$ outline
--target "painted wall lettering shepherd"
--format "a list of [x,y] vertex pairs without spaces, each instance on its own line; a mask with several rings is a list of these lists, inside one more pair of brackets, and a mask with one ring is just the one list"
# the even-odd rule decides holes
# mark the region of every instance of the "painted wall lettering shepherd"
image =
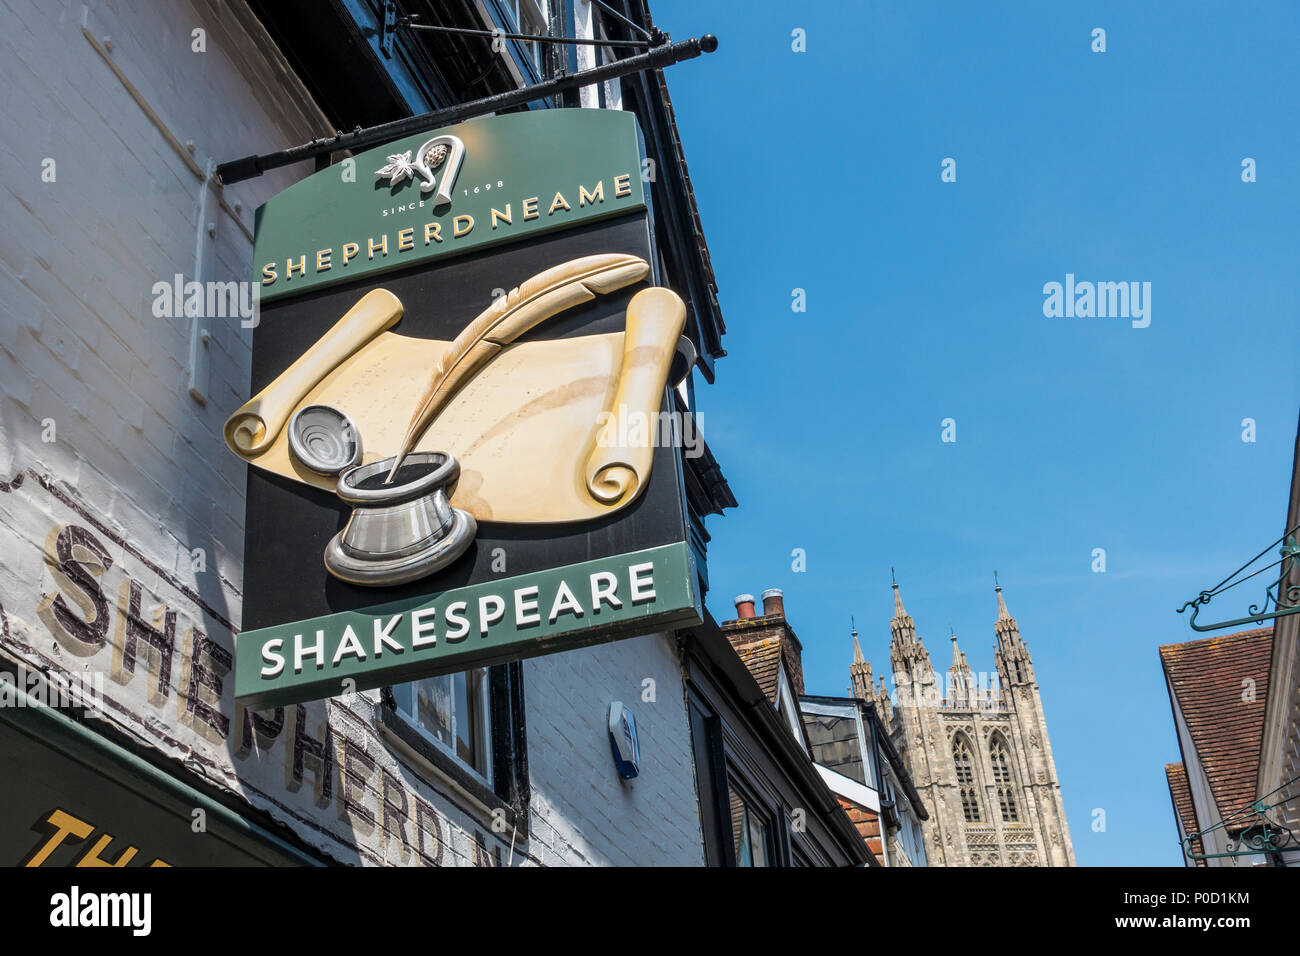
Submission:
[[[346,860],[360,852],[367,861],[434,866],[494,865],[502,852],[498,840],[471,817],[399,771],[373,727],[336,700],[255,710],[234,702],[231,674],[235,639],[231,621],[171,571],[149,560],[102,524],[92,512],[42,476],[27,471],[1,489],[3,508],[20,520],[0,526],[0,551],[10,556],[12,575],[0,577],[0,597],[11,650],[26,657],[28,671],[60,676],[68,685],[83,668],[109,677],[95,684],[96,704],[107,712],[124,714],[161,751],[242,792],[251,803],[280,819],[300,821],[299,830],[315,834],[322,848]],[[49,819],[28,860],[64,852],[81,830],[94,831],[94,823],[64,809],[63,815]],[[149,866],[156,858],[118,839],[96,850],[97,835],[85,845],[116,865]],[[358,832],[374,833],[378,840],[358,847]]]

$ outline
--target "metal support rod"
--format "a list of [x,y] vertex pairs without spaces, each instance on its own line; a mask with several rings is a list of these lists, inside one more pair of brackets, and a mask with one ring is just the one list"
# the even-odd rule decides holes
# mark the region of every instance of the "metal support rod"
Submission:
[[470,28],[460,28],[416,23],[408,19],[398,21],[398,25],[413,30],[419,30],[457,35],[474,36],[492,39],[498,38],[533,42],[578,45],[616,45],[634,47],[650,47],[656,45],[648,40],[627,40],[613,41],[595,38],[591,39],[532,34],[526,34]]
[[[610,16],[636,32],[648,40],[656,40],[657,38],[633,21],[608,4],[605,0],[592,0],[592,2]],[[662,35],[656,27],[655,34]]]
[[359,128],[265,155],[254,155],[220,164],[215,173],[223,184],[228,185],[258,176],[267,171],[344,149],[359,150],[403,137],[449,125],[474,117],[520,106],[572,89],[600,83],[642,70],[662,68],[716,50],[719,41],[711,34],[663,45],[646,52],[614,61],[610,63],[529,86],[364,129]]

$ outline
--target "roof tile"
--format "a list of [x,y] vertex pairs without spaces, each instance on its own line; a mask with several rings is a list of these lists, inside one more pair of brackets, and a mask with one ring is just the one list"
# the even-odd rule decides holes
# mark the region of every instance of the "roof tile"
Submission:
[[[1271,627],[1159,647],[1159,651],[1165,674],[1189,731],[1198,758],[1204,770],[1220,817],[1226,820],[1251,805],[1255,796],[1268,686],[1273,633]],[[1243,816],[1242,825],[1252,822]]]
[[[1186,775],[1184,763],[1165,764],[1165,772],[1175,811],[1179,818],[1184,836],[1200,832],[1200,826],[1196,817],[1195,809]],[[1197,854],[1205,854],[1202,839],[1198,836],[1191,841],[1191,850]],[[1195,865],[1203,867],[1207,865],[1205,860],[1196,860]]]

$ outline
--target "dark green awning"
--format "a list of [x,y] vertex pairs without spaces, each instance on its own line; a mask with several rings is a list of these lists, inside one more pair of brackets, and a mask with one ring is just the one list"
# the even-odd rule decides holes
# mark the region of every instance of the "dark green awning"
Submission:
[[245,817],[27,694],[23,688],[10,685],[15,702],[0,708],[0,806],[6,810],[0,822],[0,864],[57,866],[105,864],[139,866],[162,865],[183,866],[320,866],[324,862],[306,854]]

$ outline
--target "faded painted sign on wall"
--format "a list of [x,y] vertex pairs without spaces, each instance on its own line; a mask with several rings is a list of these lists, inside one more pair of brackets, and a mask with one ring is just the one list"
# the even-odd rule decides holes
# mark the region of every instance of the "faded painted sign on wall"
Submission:
[[[426,779],[395,757],[373,719],[373,698],[362,694],[254,712],[235,704],[233,697],[234,628],[226,610],[203,597],[195,585],[202,571],[167,569],[148,557],[57,482],[28,470],[0,486],[0,652],[15,663],[103,692],[87,725],[103,721],[177,762],[175,768],[237,795],[271,822],[289,826],[301,841],[337,862],[356,864],[465,865],[529,862],[487,816],[436,791]],[[31,820],[0,820],[2,826],[27,828]]]

